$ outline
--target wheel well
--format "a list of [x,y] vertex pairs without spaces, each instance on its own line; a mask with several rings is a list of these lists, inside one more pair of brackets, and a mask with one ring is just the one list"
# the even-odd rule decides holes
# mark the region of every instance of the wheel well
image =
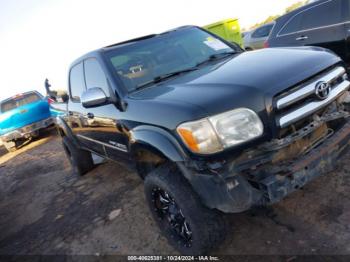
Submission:
[[169,160],[162,154],[153,150],[152,151],[146,148],[138,148],[134,154],[135,159],[136,161],[136,165],[137,171],[140,177],[143,179],[153,170]]
[[66,135],[62,129],[63,128],[58,128],[58,131],[61,137],[65,137]]

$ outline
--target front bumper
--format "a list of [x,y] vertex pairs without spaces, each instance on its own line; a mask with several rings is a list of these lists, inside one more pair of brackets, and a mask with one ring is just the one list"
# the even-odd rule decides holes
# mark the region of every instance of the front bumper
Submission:
[[350,121],[347,121],[339,130],[317,147],[307,153],[295,159],[285,166],[282,174],[277,171],[269,170],[263,170],[264,174],[264,179],[252,183],[243,172],[237,173],[234,169],[229,167],[216,174],[205,174],[193,168],[189,168],[181,164],[179,166],[183,173],[189,181],[206,206],[210,208],[214,208],[226,213],[235,213],[242,212],[249,209],[253,206],[266,205],[272,204],[281,200],[286,196],[301,187],[302,187],[315,178],[333,170],[336,166],[340,158],[345,156],[345,152],[349,149],[350,141]]
[[290,193],[302,187],[315,178],[323,174],[325,174],[333,170],[337,166],[337,162],[343,157],[345,156],[350,144],[350,123],[347,123],[337,132],[330,138],[323,143],[322,143],[320,147],[316,148],[303,157],[301,157],[292,163],[288,168],[289,174],[281,176],[274,175],[267,178],[260,182],[265,186],[266,197],[269,203],[274,203],[279,201]]
[[32,134],[33,133],[41,129],[47,128],[48,127],[53,124],[54,124],[54,118],[50,117],[50,118],[45,119],[31,124],[12,131],[3,135],[0,137],[3,142],[13,141],[16,140],[24,138],[29,138]]

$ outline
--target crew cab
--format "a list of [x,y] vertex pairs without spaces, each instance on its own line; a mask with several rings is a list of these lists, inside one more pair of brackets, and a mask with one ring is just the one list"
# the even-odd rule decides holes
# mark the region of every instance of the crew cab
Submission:
[[58,130],[62,137],[63,146],[75,173],[82,175],[90,171],[95,165],[92,156],[97,155],[122,163],[126,167],[133,168],[144,181],[146,199],[156,223],[172,245],[183,254],[204,254],[224,240],[227,226],[223,214],[243,212],[255,206],[272,205],[315,178],[332,170],[349,145],[350,132],[349,113],[350,98],[348,78],[343,61],[332,52],[321,48],[274,48],[245,52],[238,46],[195,26],[185,26],[159,34],[150,35],[105,47],[84,55],[72,63],[69,72],[69,101],[56,107],[65,113],[57,118]]
[[6,148],[9,152],[15,151],[19,145],[29,138],[36,138],[39,134],[40,130],[54,125],[54,120],[51,116],[50,108],[48,100],[36,91],[29,91],[29,92],[18,94],[10,98],[4,100],[0,102],[0,138]]

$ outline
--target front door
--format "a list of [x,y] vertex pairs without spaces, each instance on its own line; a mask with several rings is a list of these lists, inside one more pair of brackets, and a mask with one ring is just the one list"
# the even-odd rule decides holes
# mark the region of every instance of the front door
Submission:
[[309,10],[302,15],[301,22],[301,29],[306,31],[298,33],[297,38],[301,38],[301,42],[305,45],[314,46],[318,46],[333,50],[336,53],[343,58],[346,56],[345,31],[344,9],[342,8],[343,0],[333,0],[319,5]]
[[[129,162],[128,145],[128,132],[118,121],[122,113],[117,108],[114,104],[109,104],[107,105],[86,109],[84,117],[88,127],[89,131],[83,138],[95,144],[95,148],[97,148],[99,153],[111,159],[121,162]],[[107,79],[98,60],[90,58],[84,61],[84,67],[86,88],[89,89],[95,87],[101,88],[107,96],[110,96],[110,90]]]
[[91,131],[88,120],[87,115],[87,110],[82,106],[81,101],[81,95],[86,89],[84,75],[83,61],[73,66],[70,72],[69,81],[70,97],[68,107],[69,110],[68,115],[68,123],[73,133],[79,141],[83,147],[98,153],[102,154],[103,150],[102,146],[95,143],[90,139],[91,135]]

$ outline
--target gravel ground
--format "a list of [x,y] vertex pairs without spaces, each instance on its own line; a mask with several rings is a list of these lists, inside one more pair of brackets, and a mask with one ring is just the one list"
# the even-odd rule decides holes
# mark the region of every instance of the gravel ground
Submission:
[[[144,199],[142,182],[137,175],[115,163],[109,162],[100,165],[84,177],[73,176],[68,161],[65,156],[59,138],[54,135],[48,135],[25,146],[14,153],[6,153],[4,149],[0,149],[0,255],[19,254],[84,254],[88,255],[139,254],[177,254],[160,234],[151,218]],[[227,219],[231,225],[225,243],[212,253],[222,255],[226,254],[237,255],[302,255],[325,254],[329,255],[350,254],[350,195],[349,154],[347,154],[337,170],[315,180],[302,189],[294,193],[280,203],[265,209],[259,209],[236,215],[229,215]]]

